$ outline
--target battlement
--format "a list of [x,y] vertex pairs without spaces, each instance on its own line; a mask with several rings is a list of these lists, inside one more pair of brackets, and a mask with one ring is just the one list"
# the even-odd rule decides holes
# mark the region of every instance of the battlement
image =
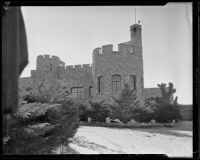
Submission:
[[44,71],[51,71],[55,69],[55,68],[59,66],[63,68],[64,67],[65,69],[65,63],[61,61],[60,62],[60,58],[56,56],[52,55],[52,56],[46,54],[44,55],[38,55],[37,58],[37,70]]
[[113,45],[111,44],[106,45],[102,46],[102,52],[103,54],[107,54],[112,53],[113,49]]
[[72,70],[79,69],[88,69],[92,67],[91,64],[83,64],[81,65],[68,65],[66,66],[66,70],[69,70],[72,69],[70,70],[74,69]]
[[60,58],[56,56],[52,55],[52,56],[46,54],[44,55],[39,55],[38,54],[37,59],[50,59],[48,58],[52,59],[55,59],[60,60]]
[[127,53],[133,53],[135,48],[137,47],[135,46],[129,41],[127,42],[126,42],[118,44],[118,49],[117,51],[113,51],[113,45],[111,44],[105,45],[100,48],[100,47],[94,49],[93,51],[93,55],[96,55],[103,54],[101,55],[106,54],[111,54],[111,53],[115,54],[124,53],[122,54]]
[[44,55],[44,58],[50,58],[50,55]]

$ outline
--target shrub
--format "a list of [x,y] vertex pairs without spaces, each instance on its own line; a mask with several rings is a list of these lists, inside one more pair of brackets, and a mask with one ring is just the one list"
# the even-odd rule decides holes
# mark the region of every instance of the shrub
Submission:
[[[79,113],[78,107],[74,104],[66,90],[65,85],[62,81],[58,80],[47,81],[47,80],[38,81],[34,81],[33,85],[26,89],[26,93],[22,99],[28,102],[28,104],[20,105],[18,111],[10,117],[9,121],[4,120],[4,128],[7,130],[4,133],[4,141],[7,137],[7,142],[5,141],[3,148],[5,154],[42,154],[51,153],[53,149],[54,149],[60,145],[67,145],[69,142],[69,138],[74,136],[78,127]],[[20,90],[20,95],[22,92]]]
[[69,94],[67,90],[66,91],[65,83],[60,80],[48,80],[42,79],[44,80],[34,80],[34,83],[30,86],[26,88],[26,93],[23,97],[23,100],[27,101],[27,103],[32,103],[36,102],[45,103],[57,103],[61,104],[65,102],[65,101],[69,101]]
[[69,103],[60,104],[56,104],[48,105],[50,104],[33,103],[29,103],[31,104],[26,104],[20,107],[18,112],[12,115],[9,121],[7,128],[7,138],[9,138],[5,144],[4,142],[3,150],[5,154],[44,154],[51,153],[53,149],[57,147],[62,144],[66,146],[69,142],[69,138],[74,136],[78,127],[78,117],[79,113],[77,108],[73,105]]
[[136,108],[135,108],[133,112],[134,112],[133,117],[137,122],[148,122],[152,120],[153,119],[154,119],[155,114],[154,110],[153,110],[150,108],[144,107],[146,108],[140,107]]
[[87,115],[92,118],[93,121],[98,122],[105,122],[105,118],[109,116],[110,116],[110,111],[108,107],[104,104],[103,105],[104,101],[98,102],[93,102],[91,101],[89,102],[90,104],[91,109],[87,111]]
[[155,115],[155,119],[157,122],[166,123],[164,122],[169,122],[173,120],[177,120],[176,121],[181,119],[180,115],[180,111],[178,107],[178,106],[170,104],[161,104],[163,105],[159,105],[156,110]]
[[161,123],[168,122],[174,120],[172,119],[177,120],[181,119],[179,106],[177,102],[178,97],[175,98],[175,100],[172,99],[173,95],[176,91],[177,90],[173,88],[173,84],[171,83],[169,83],[168,91],[167,92],[166,85],[166,84],[157,85],[160,87],[162,95],[162,97],[156,99],[155,101],[157,106],[155,110],[155,117],[154,119],[158,122],[163,122]]
[[80,116],[80,121],[88,121],[88,117],[90,117],[91,107],[90,109],[87,105],[81,104],[77,105],[79,106]]
[[112,106],[113,113],[112,117],[119,119],[123,122],[127,123],[129,121],[133,118],[134,113],[134,109],[140,107],[140,103],[137,97],[137,95],[134,89],[131,89],[128,83],[126,83],[125,82],[124,87],[118,98],[116,98],[112,97],[116,105]]

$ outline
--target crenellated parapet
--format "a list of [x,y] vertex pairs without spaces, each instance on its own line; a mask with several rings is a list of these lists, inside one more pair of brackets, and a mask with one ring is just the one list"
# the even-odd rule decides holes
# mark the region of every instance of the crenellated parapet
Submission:
[[52,71],[56,69],[58,67],[59,67],[64,69],[65,67],[65,63],[61,61],[59,57],[55,56],[54,55],[50,57],[50,55],[41,55],[37,56],[37,71]]
[[101,47],[95,48],[93,51],[93,56],[98,55],[119,54],[131,54],[138,55],[136,54],[140,52],[137,52],[138,48],[132,43],[130,42],[132,41],[127,41],[129,42],[125,42],[118,44],[118,49],[117,51],[113,51],[113,46],[112,44],[104,45]]
[[91,64],[84,64],[80,65],[67,65],[65,69],[66,70],[80,70],[91,69],[92,68]]

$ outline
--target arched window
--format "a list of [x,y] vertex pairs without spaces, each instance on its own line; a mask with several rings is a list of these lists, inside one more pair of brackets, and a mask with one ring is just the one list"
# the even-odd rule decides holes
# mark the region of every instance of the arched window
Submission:
[[99,76],[98,79],[98,93],[102,93],[103,89],[103,76]]
[[121,89],[121,76],[116,74],[117,75],[112,75],[112,93],[116,93],[120,91]]

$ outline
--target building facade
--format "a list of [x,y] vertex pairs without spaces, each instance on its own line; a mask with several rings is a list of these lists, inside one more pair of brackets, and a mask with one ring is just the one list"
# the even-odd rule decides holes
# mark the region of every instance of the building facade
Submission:
[[[124,83],[129,83],[131,87],[135,89],[137,93],[138,97],[143,105],[146,98],[152,97],[151,95],[147,95],[152,88],[146,89],[144,87],[143,57],[142,52],[142,30],[141,25],[137,24],[133,24],[130,28],[130,41],[125,42],[118,44],[118,51],[113,51],[113,45],[111,44],[105,45],[101,47],[94,49],[92,54],[93,60],[92,64],[74,65],[75,66],[69,65],[65,66],[65,63],[60,60],[58,56],[40,55],[37,58],[37,63],[36,70],[31,70],[31,77],[26,80],[21,77],[21,85],[26,84],[22,81],[29,81],[43,78],[52,79],[60,79],[64,81],[69,92],[76,98],[86,100],[90,98],[100,100],[106,100],[107,102],[111,102],[112,96],[116,96],[120,93],[123,88]],[[161,96],[160,90],[156,90],[155,96]]]

